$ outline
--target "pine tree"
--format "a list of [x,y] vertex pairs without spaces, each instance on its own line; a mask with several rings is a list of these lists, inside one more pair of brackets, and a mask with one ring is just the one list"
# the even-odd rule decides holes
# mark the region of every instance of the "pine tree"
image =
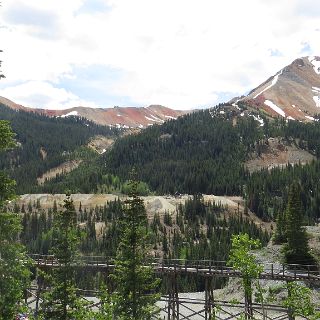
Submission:
[[310,255],[309,250],[307,234],[305,229],[303,226],[303,215],[301,197],[300,199],[301,190],[300,186],[297,182],[291,185],[289,192],[287,208],[286,209],[286,231],[287,243],[284,249],[285,257],[287,263],[309,264],[313,264],[315,259]]
[[115,300],[115,313],[116,319],[129,320],[152,319],[157,313],[157,309],[155,303],[159,297],[154,291],[159,284],[159,279],[154,280],[153,270],[148,261],[147,232],[147,220],[145,208],[142,200],[137,194],[138,181],[134,180],[130,180],[130,186],[129,199],[125,201],[125,205],[121,225],[121,231],[119,247],[115,263],[115,270],[112,276],[116,286]]
[[75,273],[75,267],[79,243],[80,240],[77,231],[76,225],[77,217],[73,202],[69,194],[67,194],[62,211],[58,211],[55,215],[54,222],[54,235],[55,235],[52,252],[55,258],[58,262],[58,267],[52,270],[52,274],[45,276],[50,286],[50,291],[44,294],[44,302],[42,305],[42,313],[45,319],[59,320],[80,319],[87,319],[87,317],[83,302],[76,296]]
[[[15,315],[20,309],[19,304],[22,301],[24,288],[28,285],[29,273],[26,263],[26,258],[23,246],[19,244],[18,237],[21,230],[21,222],[17,213],[9,213],[3,208],[6,202],[14,198],[14,192],[15,182],[8,177],[5,173],[0,172],[0,280],[0,320],[13,319]],[[13,133],[8,122],[0,120],[0,152],[14,146]]]

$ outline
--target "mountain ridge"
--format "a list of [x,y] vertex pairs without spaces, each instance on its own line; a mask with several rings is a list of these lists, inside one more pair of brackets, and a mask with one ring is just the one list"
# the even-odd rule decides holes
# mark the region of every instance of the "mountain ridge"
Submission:
[[100,125],[113,126],[119,128],[144,128],[156,123],[160,124],[170,119],[174,119],[191,111],[176,110],[160,105],[152,105],[145,107],[118,107],[116,106],[112,108],[92,108],[81,106],[61,110],[34,108],[30,108],[16,103],[4,97],[0,97],[0,102],[5,105],[14,110],[22,110],[28,112],[32,112],[52,117],[63,117],[76,116],[83,117]]

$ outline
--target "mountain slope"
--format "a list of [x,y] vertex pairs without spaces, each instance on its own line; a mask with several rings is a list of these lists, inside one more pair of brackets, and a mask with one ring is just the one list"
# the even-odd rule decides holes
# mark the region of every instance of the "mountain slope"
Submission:
[[0,103],[0,119],[10,121],[13,130],[16,134],[16,139],[19,146],[10,152],[4,154],[0,154],[0,170],[7,169],[12,177],[17,181],[18,193],[30,191],[37,185],[37,179],[48,170],[60,165],[66,161],[85,156],[90,151],[78,148],[86,145],[92,137],[98,135],[109,136],[113,136],[119,133],[118,129],[101,126],[87,120],[73,117],[67,118],[50,118],[46,116],[19,110],[13,110]]
[[260,110],[264,110],[268,114],[272,116],[276,116],[305,121],[313,120],[314,116],[320,113],[320,57],[302,57],[294,61],[289,65],[282,69],[273,76],[253,90],[246,96],[237,100],[245,103],[250,106]]
[[131,107],[97,108],[78,107],[62,110],[52,110],[31,108],[27,108],[21,105],[15,103],[4,97],[0,97],[0,103],[1,103],[15,110],[22,110],[26,112],[31,112],[44,115],[51,117],[65,117],[74,116],[83,117],[98,124],[103,125],[114,126],[120,128],[144,128],[156,123],[160,124],[169,119],[174,119],[188,112],[185,111],[175,110],[159,105],[153,105],[146,107],[139,107],[141,108]]

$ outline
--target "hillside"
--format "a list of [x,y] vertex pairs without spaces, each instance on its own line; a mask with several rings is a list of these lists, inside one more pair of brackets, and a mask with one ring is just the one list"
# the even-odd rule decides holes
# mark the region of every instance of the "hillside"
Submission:
[[264,112],[274,117],[280,116],[281,117],[303,121],[311,121],[319,114],[320,100],[320,57],[303,57],[295,60],[289,65],[285,67],[254,89],[246,96],[232,101],[237,104],[240,102],[244,103],[253,108]]
[[9,173],[17,182],[17,192],[21,193],[28,191],[34,190],[37,184],[37,179],[50,169],[55,168],[67,161],[78,160],[87,157],[91,154],[91,159],[95,153],[86,147],[90,139],[98,135],[111,137],[119,134],[119,130],[100,126],[88,120],[74,117],[66,118],[51,118],[42,115],[11,109],[0,103],[0,119],[10,121],[13,130],[16,134],[16,139],[18,147],[8,153],[0,155],[0,169],[6,169]]
[[245,166],[251,173],[263,169],[267,168],[269,171],[273,168],[281,167],[285,167],[289,164],[294,165],[300,164],[304,165],[310,163],[314,160],[316,160],[316,158],[313,154],[308,151],[301,148],[295,144],[283,138],[267,138],[263,144],[248,156],[248,160],[245,162]]

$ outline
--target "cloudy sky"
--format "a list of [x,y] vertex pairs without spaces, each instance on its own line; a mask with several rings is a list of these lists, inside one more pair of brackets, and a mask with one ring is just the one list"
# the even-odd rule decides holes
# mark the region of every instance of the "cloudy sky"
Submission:
[[245,93],[298,57],[309,55],[320,55],[320,6],[317,0],[138,0],[2,0],[0,11],[0,48],[4,51],[1,55],[2,69],[7,78],[0,80],[0,95],[27,106],[59,109],[81,105],[95,107],[132,106],[146,106],[152,104],[159,104],[178,109],[208,107]]

